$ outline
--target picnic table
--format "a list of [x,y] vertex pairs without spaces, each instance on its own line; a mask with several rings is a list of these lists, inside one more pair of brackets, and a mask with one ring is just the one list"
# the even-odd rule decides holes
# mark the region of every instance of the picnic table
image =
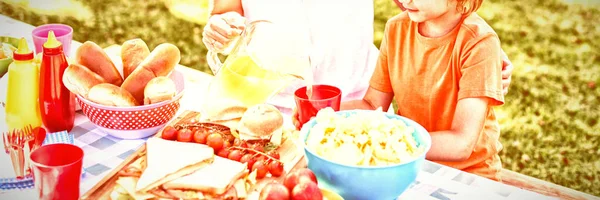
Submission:
[[[410,188],[398,198],[401,199],[525,199],[557,199],[557,198],[539,194],[547,190],[541,190],[534,192],[510,185],[494,181],[426,160],[416,180]],[[84,174],[81,179],[80,194],[84,199],[89,191],[108,174],[145,143],[145,139],[129,140],[124,140],[110,136],[98,129],[81,111],[76,111],[75,124],[71,132],[75,144],[84,150],[85,155],[83,160]],[[184,74],[186,91],[182,99],[178,115],[186,110],[199,111],[202,103],[202,96],[203,92],[213,77],[209,74],[183,66],[178,65],[175,69]],[[24,37],[29,41],[30,46],[34,46],[30,35],[35,26],[33,26],[0,14],[0,23],[3,28],[0,32],[1,36]],[[37,199],[32,182],[21,185],[9,190],[0,190],[0,199]],[[105,48],[108,55],[116,62],[120,62],[120,45],[113,45]],[[5,102],[5,94],[7,82],[6,75],[0,81],[0,101]],[[510,176],[526,178],[514,179],[513,182],[521,182],[540,181],[514,172]],[[576,194],[586,199],[597,198],[586,194],[561,188],[561,190]],[[75,51],[81,43],[73,40],[72,48],[73,56]],[[306,167],[306,162],[303,158],[295,167]],[[11,162],[0,164],[5,169],[10,169]],[[551,183],[541,181],[545,185],[551,185]],[[561,194],[553,195],[565,198]]]

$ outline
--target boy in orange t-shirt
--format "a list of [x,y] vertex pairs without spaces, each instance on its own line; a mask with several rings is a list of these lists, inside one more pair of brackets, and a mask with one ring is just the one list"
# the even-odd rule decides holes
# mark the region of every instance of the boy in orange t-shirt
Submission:
[[370,82],[370,87],[362,100],[343,102],[340,109],[374,109],[381,107],[386,111],[394,98],[398,105],[397,113],[416,121],[427,129],[432,137],[432,149],[426,154],[426,159],[495,180],[500,180],[497,173],[502,168],[498,153],[503,148],[499,141],[500,128],[492,107],[504,104],[501,81],[502,57],[499,38],[492,28],[474,12],[480,7],[482,0],[399,0],[407,10],[389,20],[386,25],[384,38],[381,45],[378,63]]

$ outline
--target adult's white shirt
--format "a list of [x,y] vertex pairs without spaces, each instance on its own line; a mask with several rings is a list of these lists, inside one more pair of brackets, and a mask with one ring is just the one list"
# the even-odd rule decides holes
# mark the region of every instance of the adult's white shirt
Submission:
[[[313,78],[315,84],[324,84],[338,86],[342,91],[342,101],[362,98],[369,86],[369,80],[374,70],[379,52],[373,43],[373,33],[374,9],[372,0],[242,0],[244,15],[248,21],[263,20],[270,20],[289,36],[288,39],[298,43],[291,48],[297,52],[309,52]],[[301,81],[295,81],[269,100],[270,103],[278,107],[285,113],[290,113],[295,104],[293,91],[305,84]]]

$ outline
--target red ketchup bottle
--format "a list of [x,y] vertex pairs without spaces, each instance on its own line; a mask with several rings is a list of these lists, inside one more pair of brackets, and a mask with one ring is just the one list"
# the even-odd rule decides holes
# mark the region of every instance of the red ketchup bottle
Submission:
[[56,38],[52,30],[48,34],[48,40],[43,46],[43,55],[40,70],[39,103],[41,114],[43,124],[48,132],[69,131],[73,128],[75,115],[75,96],[64,86],[62,81],[64,72],[68,65],[68,63],[64,54],[62,45]]

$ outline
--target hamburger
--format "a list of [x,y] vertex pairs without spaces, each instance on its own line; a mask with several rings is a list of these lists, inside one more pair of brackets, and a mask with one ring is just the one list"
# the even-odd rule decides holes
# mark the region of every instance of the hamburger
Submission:
[[237,128],[237,130],[241,140],[270,140],[274,143],[281,143],[276,141],[272,141],[274,136],[280,138],[283,133],[283,125],[284,123],[283,116],[279,110],[275,107],[271,105],[267,104],[259,104],[248,108],[241,118]]

